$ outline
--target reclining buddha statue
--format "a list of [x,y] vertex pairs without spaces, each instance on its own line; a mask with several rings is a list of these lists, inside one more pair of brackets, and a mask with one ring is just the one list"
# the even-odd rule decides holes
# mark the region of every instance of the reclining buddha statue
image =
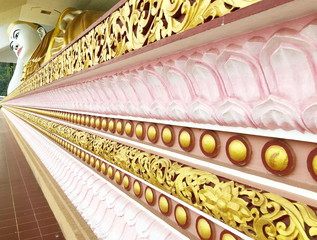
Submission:
[[7,32],[11,49],[13,50],[17,57],[17,62],[15,70],[8,87],[8,94],[20,85],[23,80],[24,80],[47,62],[50,58],[56,54],[79,35],[100,17],[102,16],[103,12],[93,11],[83,11],[70,8],[66,8],[61,14],[54,29],[47,33],[45,29],[39,24],[22,21],[16,21],[10,24],[7,30]]

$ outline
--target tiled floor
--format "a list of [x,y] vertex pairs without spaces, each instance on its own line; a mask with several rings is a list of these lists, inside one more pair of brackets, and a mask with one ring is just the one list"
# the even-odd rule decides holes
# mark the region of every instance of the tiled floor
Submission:
[[60,240],[65,239],[55,218],[35,178],[11,132],[1,112],[0,115],[0,240]]

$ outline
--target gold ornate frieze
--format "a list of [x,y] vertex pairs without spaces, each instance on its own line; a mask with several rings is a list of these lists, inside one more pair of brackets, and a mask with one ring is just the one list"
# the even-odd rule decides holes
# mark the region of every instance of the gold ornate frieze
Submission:
[[14,91],[7,99],[11,98],[82,70],[109,60],[142,47],[156,41],[192,28],[216,18],[227,14],[238,9],[246,7],[262,0],[218,0],[210,1],[206,0],[198,1],[191,1],[187,0],[183,1],[157,0],[129,0],[86,34],[30,77],[23,82],[21,86]]
[[[39,117],[28,113],[16,110],[9,109],[38,128],[61,137],[113,164],[154,185],[166,192],[233,227],[238,230],[255,239],[317,239],[317,221],[316,210],[305,204],[297,202],[293,202],[281,196],[275,194],[254,189],[234,181],[228,180],[208,172],[200,170],[160,156],[118,143],[108,139],[48,120]],[[180,217],[179,222],[184,222]],[[136,187],[136,191],[140,190]]]
[[[158,147],[167,147],[176,151],[187,152],[191,157],[203,159],[208,162],[212,159],[213,163],[218,164],[226,164],[230,167],[234,165],[241,167],[239,171],[246,171],[251,170],[253,174],[264,173],[270,173],[277,176],[283,176],[280,180],[285,183],[290,180],[306,184],[304,188],[308,190],[315,186],[317,179],[317,156],[316,145],[313,143],[306,142],[304,147],[296,141],[292,141],[288,139],[280,139],[216,131],[190,127],[186,127],[149,122],[127,120],[88,114],[72,113],[64,111],[48,110],[20,107],[15,107],[22,110],[62,120],[83,127],[100,131],[101,134],[105,132],[114,135],[128,137],[136,141],[152,144]],[[299,152],[301,158],[307,157],[307,163],[306,174],[297,173],[299,169],[303,169],[303,165],[298,164]],[[307,179],[308,172],[311,176],[311,179]],[[223,151],[221,146],[226,146]],[[263,146],[258,149],[257,146]]]

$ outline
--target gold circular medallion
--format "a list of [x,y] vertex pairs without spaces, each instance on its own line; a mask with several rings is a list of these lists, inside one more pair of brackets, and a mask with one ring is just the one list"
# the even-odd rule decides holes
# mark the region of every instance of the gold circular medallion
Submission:
[[88,126],[89,126],[90,120],[89,116],[86,116],[85,121],[85,125]]
[[90,156],[87,152],[85,156],[85,161],[88,163],[90,159]]
[[196,225],[197,232],[201,239],[204,240],[208,240],[212,238],[213,233],[212,228],[210,224],[205,218],[201,217],[200,216],[197,220]]
[[90,127],[93,127],[94,129],[95,125],[95,117],[91,117],[90,120]]
[[79,124],[80,124],[81,120],[81,115],[77,114],[77,116],[76,123]]
[[[294,153],[292,148],[285,142],[281,140],[275,139],[266,143],[263,147],[261,153],[262,162],[266,169],[270,172],[276,175],[280,176],[284,176],[289,174],[294,170],[296,162],[296,156]],[[312,173],[311,170],[310,173]]]
[[229,233],[225,233],[224,235],[223,233],[221,240],[236,240],[235,236],[233,236],[233,235]]
[[216,142],[213,136],[209,134],[205,134],[202,138],[201,142],[202,148],[206,153],[210,154],[214,152],[216,148]]
[[159,208],[162,213],[166,215],[169,215],[170,213],[170,209],[171,207],[169,202],[167,198],[163,195],[161,195],[159,199]]
[[191,138],[190,134],[186,131],[184,131],[186,130],[182,131],[179,138],[180,144],[183,148],[188,148],[190,146],[191,142]]
[[143,126],[139,123],[138,125],[137,123],[136,130],[136,135],[139,139],[143,138],[144,133],[143,128]]
[[125,125],[125,131],[128,136],[131,134],[132,130],[132,126],[130,122],[127,122]]
[[107,120],[105,119],[103,119],[101,125],[102,129],[106,130],[107,126]]
[[80,158],[84,160],[85,156],[85,152],[83,151],[82,150],[80,157]]
[[184,228],[188,226],[189,221],[188,221],[189,219],[188,214],[184,207],[180,205],[178,205],[177,207],[176,205],[175,214],[175,218],[177,222],[180,226]]
[[115,175],[115,179],[117,183],[117,184],[121,184],[121,173],[118,171],[116,171]]
[[185,151],[189,152],[194,148],[195,142],[195,136],[193,132],[190,128],[182,128],[179,133],[178,137],[178,141],[181,148]]
[[91,166],[95,166],[95,158],[92,156],[91,155],[89,162]]
[[101,121],[99,117],[98,116],[95,120],[95,127],[99,129],[100,129],[101,125]]
[[81,117],[80,123],[83,125],[85,124],[85,116],[83,114]]
[[128,190],[129,188],[130,190],[130,180],[128,176],[126,174],[123,178],[123,184],[124,188]]
[[113,169],[110,165],[108,168],[107,175],[110,176],[108,177],[112,179],[113,177]]
[[231,160],[238,162],[241,162],[246,160],[247,154],[247,148],[243,142],[239,140],[233,140],[229,145],[228,151],[230,156]]
[[172,132],[169,128],[165,127],[162,132],[162,139],[165,144],[169,144],[172,140]]
[[285,170],[288,166],[288,155],[286,151],[283,147],[276,145],[271,145],[265,152],[265,160],[268,166],[272,169],[276,171],[281,171]]
[[142,193],[141,189],[141,185],[140,185],[139,181],[135,181],[133,185],[133,189],[134,193],[137,197],[140,197]]
[[157,132],[156,128],[152,125],[150,126],[149,126],[147,134],[150,141],[154,141],[157,137]]
[[104,174],[108,173],[107,172],[106,164],[104,163],[102,163],[101,166],[101,172]]
[[96,160],[95,164],[95,168],[98,172],[100,169],[100,161],[98,160]]
[[148,204],[153,205],[154,203],[154,194],[152,189],[148,187],[147,186],[145,193],[145,197]]
[[114,122],[114,121],[112,118],[109,122],[108,129],[109,127],[109,130],[113,132],[114,130],[114,125],[115,127]]
[[90,158],[90,165],[93,166],[94,166],[95,162],[95,159],[92,155]]
[[77,121],[77,115],[75,114],[71,114],[74,116],[72,118],[72,122],[76,123]]
[[122,121],[118,120],[120,121],[117,121],[117,123],[116,128],[118,133],[121,134],[122,133],[122,129],[123,125],[122,127]]

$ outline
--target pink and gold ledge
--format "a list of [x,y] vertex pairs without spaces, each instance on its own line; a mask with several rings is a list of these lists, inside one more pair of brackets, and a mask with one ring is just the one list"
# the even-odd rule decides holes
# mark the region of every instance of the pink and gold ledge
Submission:
[[[54,179],[64,192],[94,233],[98,239],[125,239],[129,238],[134,239],[188,239],[188,238],[170,227],[131,199],[124,195],[116,188],[77,161],[70,155],[26,124],[21,121],[8,112],[4,111],[7,117],[28,144],[32,149],[51,175],[50,178]],[[69,239],[81,239],[79,238],[66,238]],[[54,201],[54,197],[48,201]],[[76,232],[76,228],[70,230]],[[70,229],[65,229],[65,231],[69,231]]]
[[[216,0],[211,2],[201,1],[195,3],[179,1],[175,2],[168,2],[159,1],[154,3],[142,0],[134,1],[122,0],[62,51],[54,57],[35,74],[31,76],[15,91],[8,97],[11,98],[35,89],[70,75],[74,75],[82,70],[103,67],[112,69],[125,67],[129,65],[159,57],[191,47],[250,31],[308,14],[315,11],[314,0],[242,0],[236,1]],[[120,66],[110,64],[127,59],[127,57],[131,59]],[[92,75],[80,72],[83,78]],[[216,28],[221,27],[221,32]],[[170,48],[165,48],[167,43]],[[155,48],[155,54],[151,51]],[[137,58],[130,58],[137,55]],[[153,11],[148,11],[149,7]],[[99,73],[94,71],[94,75]],[[297,11],[289,11],[295,9]]]
[[[222,176],[254,187],[286,196],[291,199],[313,205],[315,201],[317,188],[315,186],[317,180],[316,151],[316,143],[279,138],[259,136],[247,134],[239,134],[230,132],[214,131],[198,128],[127,120],[64,112],[17,107],[16,109],[35,114],[41,117],[47,116],[48,120],[57,122],[116,141],[136,147],[142,150],[177,160],[177,161],[203,170],[207,168],[212,172]],[[281,184],[278,188],[273,182]]]
[[[6,117],[22,135],[23,141],[27,141],[30,148],[32,148],[37,156],[45,167],[80,214],[83,219],[92,230],[98,239],[171,239],[200,239],[207,240],[220,239],[224,240],[231,239],[249,239],[249,237],[210,217],[184,206],[184,202],[180,204],[179,200],[173,199],[159,191],[147,186],[147,183],[126,176],[120,180],[118,180],[117,172],[110,173],[111,165],[102,171],[107,176],[107,180],[88,168],[73,157],[78,155],[77,148],[69,148],[73,156],[64,151],[48,139],[28,125],[9,112],[4,110]],[[153,206],[154,212],[161,212],[161,219],[155,216],[152,212],[138,204],[137,201],[144,205]],[[126,196],[110,183],[123,184],[123,189],[128,192]],[[88,165],[96,166],[98,160],[93,161],[89,157]],[[51,196],[49,200],[51,203],[56,200]],[[74,231],[74,229],[65,228],[64,231]],[[69,217],[66,213],[65,219],[63,222],[67,221]],[[33,169],[34,173],[37,174],[37,169]],[[42,146],[50,146],[38,148],[39,144]],[[78,239],[73,236],[68,239]],[[53,207],[52,211],[57,211]],[[91,235],[88,239],[93,239]],[[103,168],[103,164],[99,167]]]
[[[215,186],[211,185],[208,191],[202,190],[198,197],[198,199],[204,198],[204,195],[208,199],[206,203],[204,201],[199,204],[190,197],[190,204],[196,206],[199,210],[202,206],[202,210],[207,203],[208,208],[215,209],[211,215],[215,215],[219,219],[223,218],[226,222],[226,223],[230,224],[228,217],[232,215],[239,217],[241,213],[243,216],[243,211],[241,210],[237,212],[233,209],[237,209],[238,205],[234,202],[239,200],[242,208],[243,197],[235,199],[236,194],[240,195],[240,194],[248,196],[253,199],[251,206],[253,204],[252,211],[256,211],[256,205],[261,203],[261,220],[262,219],[266,218],[262,213],[267,213],[265,210],[267,206],[266,202],[256,201],[258,193],[261,200],[263,197],[269,201],[274,200],[272,201],[276,203],[275,208],[279,209],[280,203],[286,211],[287,208],[287,212],[293,208],[292,213],[298,212],[294,216],[291,213],[292,217],[291,225],[294,226],[294,221],[296,222],[303,218],[308,224],[312,227],[309,234],[313,237],[315,233],[313,231],[317,223],[317,220],[314,211],[314,199],[316,199],[316,193],[314,192],[299,188],[295,188],[290,185],[285,184],[281,184],[277,181],[273,182],[255,175],[251,175],[247,173],[240,173],[232,169],[226,168],[226,169],[220,166],[212,167],[213,164],[206,164],[204,169],[201,171],[196,170],[191,167],[186,167],[186,165],[192,166],[197,159],[193,159],[184,155],[178,159],[175,155],[171,156],[173,159],[184,163],[180,164],[174,161],[173,160],[173,165],[178,166],[187,170],[188,179],[184,180],[183,184],[179,185],[180,175],[175,180],[175,185],[171,184],[172,187],[174,185],[173,189],[181,192],[177,193],[175,192],[171,195],[176,195],[180,199],[186,199],[187,191],[180,186],[184,184],[189,184],[188,187],[195,189],[196,184],[199,184],[202,180],[201,184],[209,184],[205,180],[214,178],[217,179],[221,179],[221,183],[215,183]],[[119,167],[124,159],[129,162],[132,161],[132,164],[137,164],[132,168],[128,167],[127,170],[137,176],[141,175],[136,171],[142,162],[142,169],[144,166],[145,175],[142,177],[143,181],[146,176],[150,177],[149,173],[146,167],[149,163],[148,160],[152,159],[153,155],[152,156],[145,152],[144,159],[142,159],[142,152],[135,152],[136,156],[139,156],[135,159],[129,157],[126,159],[125,154],[121,155],[120,151],[115,150],[114,154],[116,161],[112,161],[111,158],[108,160],[109,155],[106,153],[109,153],[108,148],[104,149],[104,154],[96,153],[98,155],[92,154],[93,152],[86,147],[85,141],[72,140],[71,136],[76,132],[76,136],[81,136],[85,135],[89,141],[93,140],[92,145],[96,147],[95,151],[99,149],[93,139],[97,139],[94,131],[91,135],[85,133],[81,130],[75,130],[76,126],[72,127],[72,128],[58,124],[51,125],[49,122],[54,123],[49,120],[48,121],[43,118],[33,116],[29,114],[18,111],[12,109],[12,111],[16,113],[32,125],[37,128],[55,141],[62,146],[67,149],[82,160],[86,162],[94,169],[101,172],[106,175],[111,179],[115,179],[115,182],[120,185],[123,184],[125,190],[128,190],[130,184],[126,184],[126,182],[121,183],[120,171],[122,171]],[[245,192],[243,186],[233,181],[229,181],[233,178],[235,178],[234,174],[237,174],[238,177],[242,176],[246,179],[252,180],[252,186],[254,187],[260,186],[254,183],[260,184],[262,190],[266,190],[273,188],[273,192],[275,191],[278,195],[270,193],[263,193],[263,192],[253,188],[248,188]],[[143,189],[142,185],[138,180],[134,180],[133,187],[133,192],[138,198],[142,198]],[[260,227],[263,220],[256,221],[254,218],[254,231],[256,231],[256,238],[261,236],[264,237],[263,233],[264,229]],[[297,230],[301,229],[303,227],[301,225],[295,224],[296,230],[285,233],[283,231],[283,235],[295,234],[294,236],[298,234],[301,236],[305,236],[307,234],[302,232],[300,234]],[[310,201],[312,206],[308,206],[299,202],[295,202],[287,200],[287,198],[292,198],[294,200],[298,200],[297,196],[303,196],[307,198],[302,201],[307,203]],[[121,145],[117,145],[114,141],[108,146],[113,149],[121,149],[124,151],[125,146]],[[196,174],[205,176],[200,181],[196,180],[193,183],[190,179],[194,180]],[[305,212],[301,213],[306,207],[311,210],[310,217],[307,216]],[[178,223],[177,213],[177,209],[182,208],[181,206],[175,206],[175,219]],[[194,214],[189,213],[185,210],[181,210],[183,216],[184,215],[193,216]],[[173,170],[170,166],[165,170],[173,176]],[[186,223],[187,221],[182,221],[181,227],[186,228],[188,227]],[[239,230],[248,232],[246,234],[253,236],[252,231],[250,232],[243,228]],[[206,170],[207,168],[211,173],[219,172],[219,175],[217,176],[213,174],[210,175]],[[155,184],[156,186],[161,187],[169,192],[165,187],[166,185]],[[213,204],[212,196],[213,196],[220,200]],[[226,173],[230,175],[229,180],[222,177],[226,174]],[[167,159],[161,159],[157,162],[164,161],[170,161]],[[61,132],[60,130],[55,131],[54,128],[59,129],[65,129]],[[144,194],[146,197],[148,188],[146,188]],[[62,134],[62,132],[66,132],[71,133],[71,135],[67,134]],[[299,208],[299,212],[293,207],[298,206]],[[111,139],[113,138],[109,135],[104,136]],[[234,188],[234,186],[241,188],[240,190]],[[65,139],[59,137],[59,135],[65,137]],[[165,152],[164,150],[161,150],[161,154]],[[170,211],[163,211],[160,209],[162,213]],[[39,125],[45,128],[38,128]],[[277,216],[274,213],[271,217],[275,216]],[[48,127],[50,126],[55,126],[52,128]],[[310,191],[310,195],[306,194]],[[272,221],[267,219],[264,221]],[[269,230],[265,228],[265,232]],[[47,132],[50,128],[52,130]],[[150,151],[154,149],[151,147]],[[118,178],[117,177],[118,171],[119,173]],[[230,190],[232,186],[234,189]],[[133,163],[136,159],[137,162]],[[206,185],[202,188],[205,189]],[[123,138],[121,142],[124,142]],[[141,147],[138,144],[137,147]],[[137,149],[131,149],[133,151]],[[169,186],[168,182],[166,186]],[[280,197],[282,196],[286,197],[286,198]],[[148,204],[150,204],[146,198]],[[232,210],[228,211],[228,208]],[[101,141],[102,139],[96,140]],[[274,150],[276,147],[274,145]],[[131,181],[129,179],[128,183]],[[189,200],[184,200],[187,202]],[[183,205],[185,203],[180,203]],[[238,228],[240,226],[235,226]],[[118,139],[115,139],[116,142]],[[130,166],[129,164],[126,166]],[[134,176],[133,174],[130,176]],[[196,194],[192,193],[196,196]],[[159,203],[161,202],[159,199]],[[180,219],[184,219],[183,217]],[[71,142],[67,141],[70,140]],[[82,146],[83,148],[79,147]],[[282,158],[283,160],[283,153]],[[276,224],[279,225],[280,223]]]
[[[175,160],[200,168],[206,167],[214,173],[256,187],[266,185],[265,189],[302,202],[315,206],[315,195],[316,155],[314,135],[317,131],[315,120],[316,106],[316,48],[317,44],[316,31],[316,1],[295,1],[277,1],[281,5],[243,19],[234,19],[237,12],[225,18],[233,21],[215,29],[205,29],[206,25],[202,25],[182,35],[177,35],[126,55],[57,81],[7,101],[4,104],[70,112],[112,119],[116,122],[127,120],[141,122],[148,127],[149,122],[160,124],[159,130],[165,125],[173,125],[181,136],[182,127],[194,127],[194,135],[184,134],[198,140],[202,134],[200,129],[217,130],[221,147],[216,159],[212,156],[212,160],[207,158],[198,143],[188,144],[186,136],[175,148],[176,153],[163,151],[166,144],[158,140],[158,148],[149,146],[150,138],[143,140],[138,139],[132,145],[168,156],[172,155]],[[92,216],[94,209],[85,210],[90,203],[98,203],[98,198],[102,198],[109,205],[101,207],[107,211],[113,207],[114,196],[107,202],[109,190],[102,190],[101,183],[86,171],[80,172],[72,171],[73,162],[65,162],[56,169],[57,179],[76,207],[87,218]],[[98,215],[92,223],[98,227],[104,217]],[[112,133],[105,136],[127,143],[125,138],[116,138]],[[97,230],[96,235],[102,237],[108,236],[106,232]],[[278,12],[278,9],[293,10],[288,12]],[[220,17],[214,24],[221,24]],[[280,154],[281,158],[275,158],[276,153]],[[239,29],[239,23],[245,24]],[[196,33],[192,38],[189,33]],[[275,140],[277,136],[284,139]],[[228,29],[233,30],[230,36]],[[264,16],[272,17],[264,20]],[[293,17],[300,18],[289,21]],[[166,42],[169,46],[161,46]],[[42,142],[38,139],[37,146]],[[44,160],[44,151],[41,155]],[[265,27],[259,30],[259,26]]]
[[317,128],[315,120],[317,95],[315,90],[317,81],[315,72],[317,64],[315,55],[317,43],[316,33],[317,23],[317,17],[315,13],[304,17],[242,35],[201,46],[196,46],[191,50],[187,50],[147,62],[109,72],[97,70],[95,75],[84,79],[85,71],[80,79],[77,75],[66,79],[38,89],[18,98],[5,101],[4,104],[11,105],[56,109],[79,112],[95,113],[123,117],[164,120],[191,123],[208,124],[208,128],[235,127],[270,130],[281,129],[288,131],[295,130],[301,133],[317,133]]

